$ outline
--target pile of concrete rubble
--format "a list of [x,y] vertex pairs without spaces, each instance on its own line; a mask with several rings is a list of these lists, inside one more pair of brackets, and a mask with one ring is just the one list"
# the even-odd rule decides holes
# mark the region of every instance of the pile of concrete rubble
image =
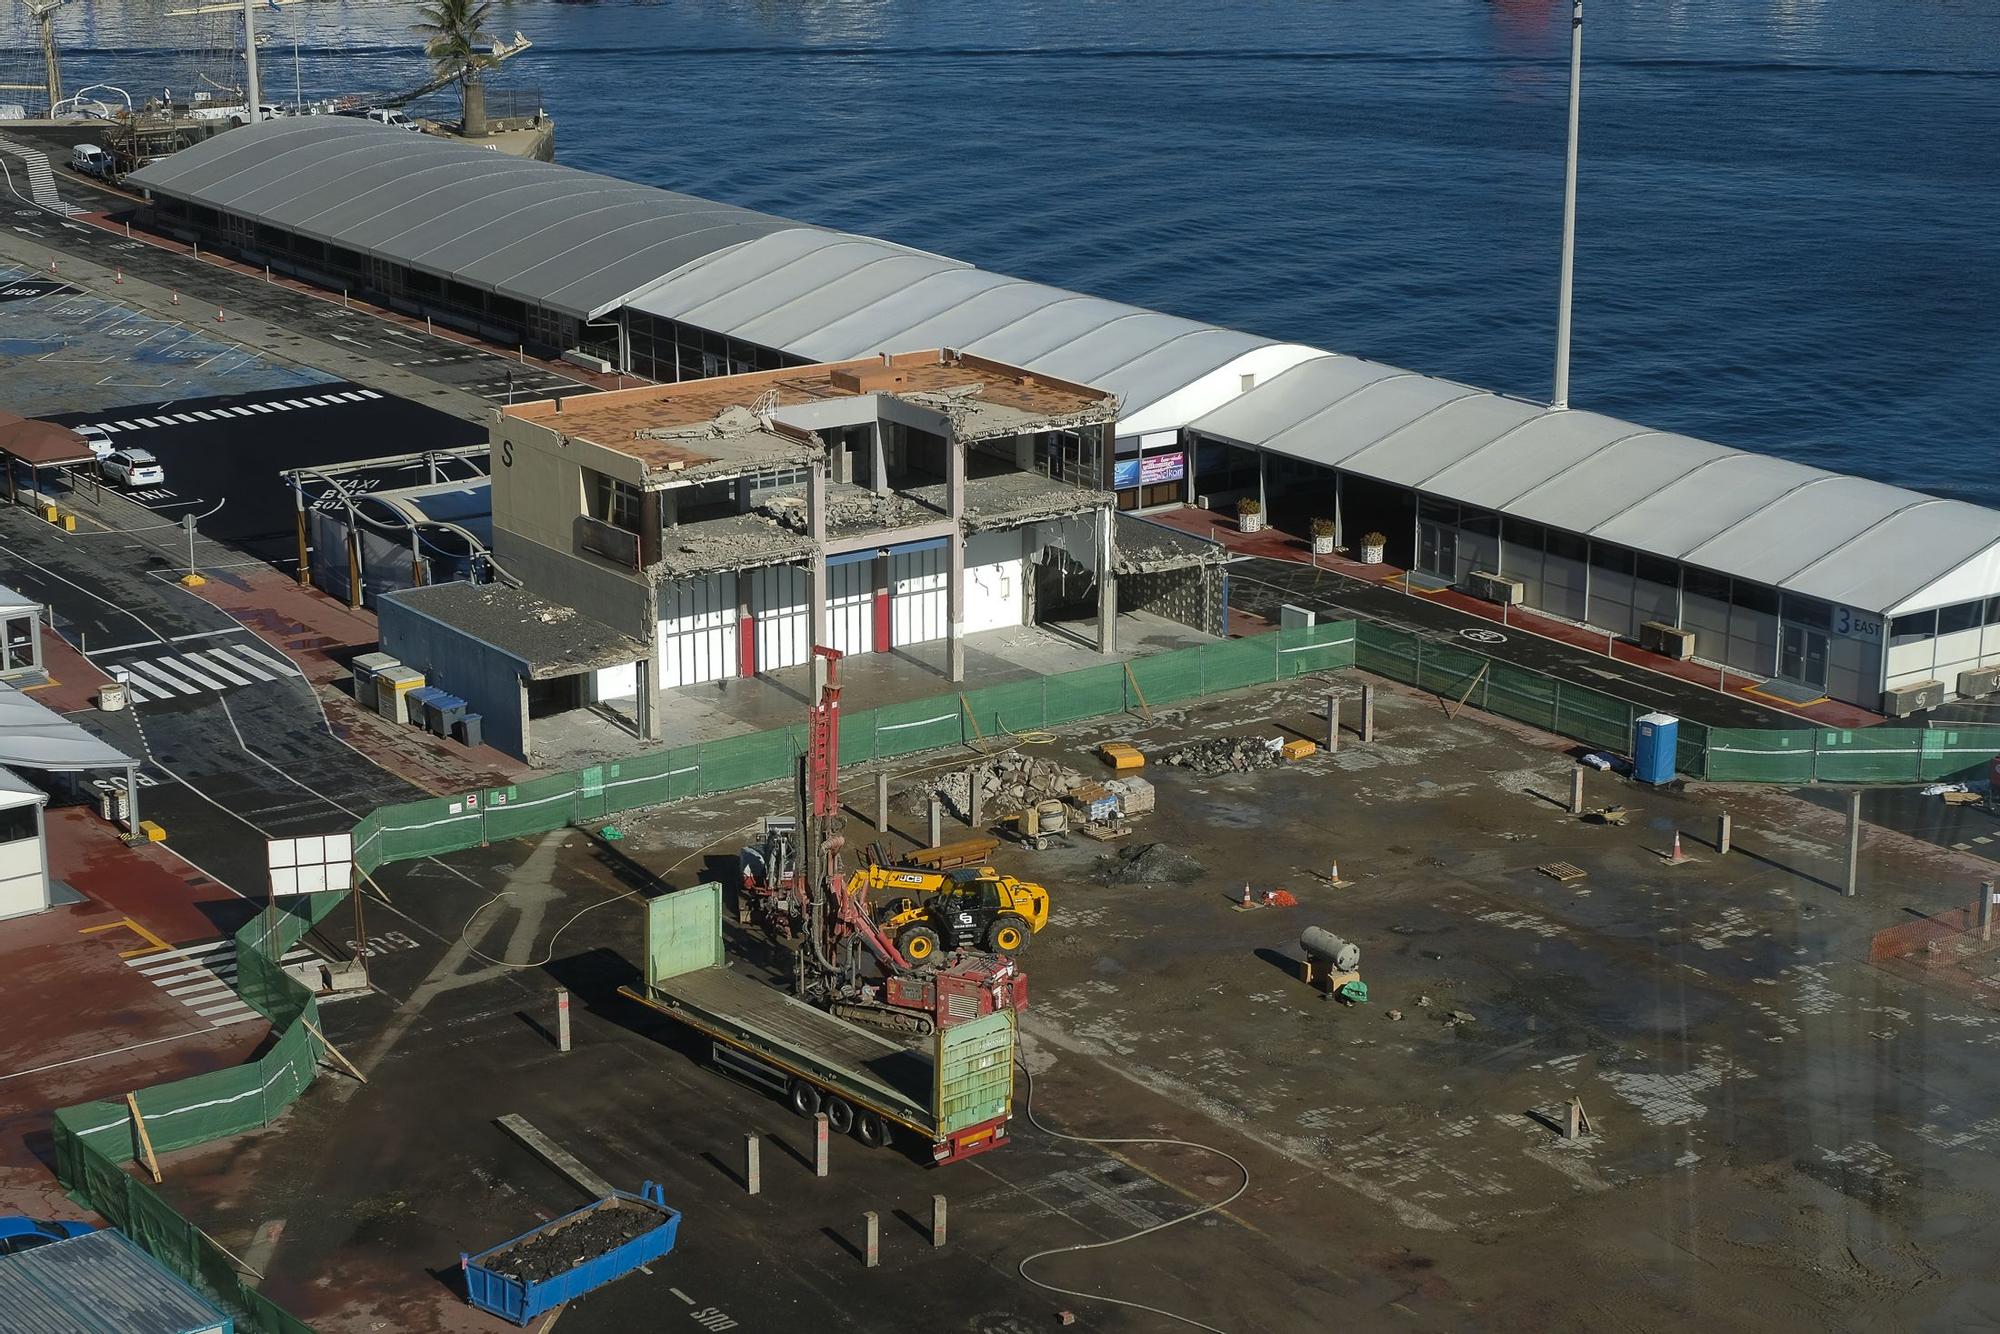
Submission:
[[[1053,760],[1039,759],[1016,752],[981,764],[982,818],[990,820],[1012,813],[1040,801],[1064,799],[1084,778],[1076,771]],[[970,792],[966,770],[960,769],[944,774],[929,788],[952,814],[962,820],[970,818]]]
[[1281,759],[1277,739],[1253,738],[1218,738],[1194,742],[1163,757],[1163,764],[1191,769],[1195,773],[1205,775],[1276,767]]

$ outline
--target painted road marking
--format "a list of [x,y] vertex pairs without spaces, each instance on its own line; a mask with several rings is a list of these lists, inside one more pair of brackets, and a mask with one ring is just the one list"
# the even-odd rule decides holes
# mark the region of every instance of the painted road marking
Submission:
[[[129,966],[212,1027],[223,1027],[263,1018],[238,995],[233,984],[238,970],[234,940],[222,939],[184,947],[165,946],[125,960]],[[282,956],[281,964],[289,965],[318,957],[309,948],[297,947]]]
[[379,399],[383,395],[371,390],[325,392],[316,396],[286,400],[271,399],[261,402],[176,413],[155,412],[154,417],[97,422],[92,425],[110,434],[141,430],[246,418],[299,408],[341,406]]
[[121,956],[132,962],[139,956],[157,956],[158,952],[172,948],[162,939],[133,919],[128,917],[115,921],[79,929],[79,934],[93,934],[98,932],[123,928],[131,931],[149,943],[142,947],[121,951]]
[[[230,690],[259,681],[268,682],[301,675],[295,668],[240,642],[167,654],[155,654],[139,658],[122,658],[107,665],[126,670],[128,688],[139,701],[160,700]],[[105,655],[92,654],[93,662]]]

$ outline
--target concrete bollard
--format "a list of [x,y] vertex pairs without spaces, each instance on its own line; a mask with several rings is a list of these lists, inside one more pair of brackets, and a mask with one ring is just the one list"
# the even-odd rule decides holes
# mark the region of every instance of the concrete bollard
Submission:
[[829,1174],[829,1120],[827,1112],[818,1112],[814,1118],[814,1159],[815,1177],[826,1178]]
[[1859,788],[1850,792],[1848,806],[1847,859],[1844,894],[1848,897],[1855,897],[1858,893],[1858,868],[1861,840],[1861,819],[1862,793]]
[[1994,909],[1995,883],[1991,879],[1980,882],[1980,895],[1976,916],[1981,941],[1991,941],[1992,931]]
[[1584,767],[1579,764],[1573,770],[1569,809],[1571,816],[1582,816],[1585,808],[1585,785],[1586,777]]
[[1718,830],[1716,844],[1718,853],[1725,855],[1730,851],[1732,844],[1732,818],[1730,813],[1725,811],[1718,816]]
[[865,1238],[864,1257],[865,1267],[873,1269],[879,1265],[879,1217],[876,1211],[866,1211],[864,1215]]
[[556,993],[558,1033],[558,1049],[565,1054],[571,1050],[570,999],[567,989],[558,989]]
[[967,769],[969,827],[976,830],[980,827],[982,820],[983,797],[981,779],[982,775],[981,766],[975,765]]
[[761,1193],[761,1141],[759,1136],[753,1133],[745,1136],[745,1178],[747,1193],[754,1196]]
[[1374,713],[1375,689],[1373,685],[1364,684],[1362,688],[1361,719],[1361,739],[1363,743],[1372,743],[1374,739]]
[[933,796],[929,801],[928,846],[934,848],[942,844],[942,803],[940,798]]
[[877,806],[876,825],[877,831],[886,833],[889,829],[890,786],[888,773],[884,771],[876,774],[876,802]]
[[1327,734],[1326,749],[1329,754],[1336,753],[1338,746],[1340,722],[1340,695],[1329,693],[1326,697],[1327,719]]
[[932,1198],[932,1246],[939,1249],[945,1245],[947,1236],[947,1210],[946,1197],[942,1194],[935,1194]]

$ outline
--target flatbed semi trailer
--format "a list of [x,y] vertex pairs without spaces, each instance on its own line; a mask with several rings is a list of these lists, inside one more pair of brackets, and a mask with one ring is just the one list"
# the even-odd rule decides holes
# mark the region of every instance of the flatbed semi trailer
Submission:
[[951,1026],[912,1046],[817,1009],[732,966],[723,947],[721,886],[704,884],[649,900],[644,988],[620,992],[711,1039],[711,1059],[719,1068],[769,1089],[805,1118],[826,1111],[830,1128],[877,1147],[909,1134],[922,1138],[937,1165],[957,1161],[1004,1144],[1010,1117],[1017,1018],[1010,1009]]

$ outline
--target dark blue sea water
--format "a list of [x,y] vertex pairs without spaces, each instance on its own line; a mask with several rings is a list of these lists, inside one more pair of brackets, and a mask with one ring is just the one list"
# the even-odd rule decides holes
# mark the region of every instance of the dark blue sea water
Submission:
[[[1043,281],[1538,397],[1551,383],[1569,7],[1551,0],[1016,0],[684,0],[561,5],[501,0],[494,27],[535,40],[506,81],[540,85],[565,162],[895,240]],[[2000,235],[2000,0],[1599,0],[1588,12],[1573,405],[1964,498],[2000,503]],[[320,0],[264,17],[267,96],[289,95],[295,34],[306,95],[410,85],[419,77],[408,4]],[[143,87],[180,32],[150,3],[80,0],[63,16],[72,79],[115,76]]]

